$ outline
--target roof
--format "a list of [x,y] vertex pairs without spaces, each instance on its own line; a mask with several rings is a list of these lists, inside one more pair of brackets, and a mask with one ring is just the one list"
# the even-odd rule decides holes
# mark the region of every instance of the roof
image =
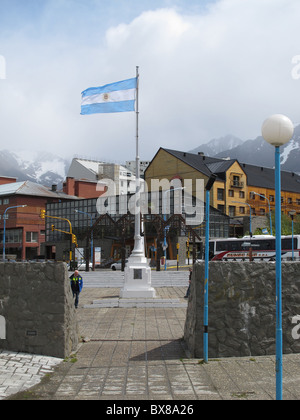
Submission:
[[61,198],[74,200],[79,198],[77,197],[68,195],[62,192],[52,191],[45,187],[39,184],[34,183],[30,181],[22,181],[24,182],[19,182],[0,185],[0,196],[17,195],[23,195],[43,197],[52,198]]
[[[248,164],[242,163],[241,165],[247,176],[247,182],[248,186],[253,186],[270,189],[275,189],[275,170],[271,168],[267,168]],[[281,190],[296,193],[300,193],[300,176],[292,172],[281,171]]]
[[224,160],[224,159],[208,157],[201,154],[197,154],[179,151],[168,149],[161,149],[165,151],[200,172],[208,177],[213,173],[218,175],[222,174],[228,170],[237,159]]
[[[275,171],[273,168],[269,168],[242,163],[241,163],[236,159],[228,159],[228,160],[217,158],[208,157],[201,154],[196,154],[162,148],[159,150],[163,150],[200,172],[208,177],[213,173],[217,175],[219,179],[224,179],[224,175],[228,169],[232,166],[234,162],[238,162],[245,173],[247,177],[247,185],[250,186],[271,189],[275,190]],[[281,187],[283,191],[298,193],[300,193],[300,175],[293,173],[294,172],[281,171]]]
[[99,164],[103,163],[102,162],[93,160],[89,160],[85,159],[75,158],[76,161],[87,169],[91,171],[92,173],[97,174],[98,174],[99,168]]

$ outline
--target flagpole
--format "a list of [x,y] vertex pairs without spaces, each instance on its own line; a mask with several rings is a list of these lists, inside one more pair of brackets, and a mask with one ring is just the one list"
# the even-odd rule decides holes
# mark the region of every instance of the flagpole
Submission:
[[135,206],[135,235],[134,248],[131,256],[138,257],[145,257],[144,247],[143,246],[141,234],[141,217],[140,194],[140,168],[139,145],[139,68],[137,65],[136,70],[137,85],[136,90],[136,183]]
[[139,68],[140,67],[136,66],[136,76],[137,80],[136,97],[136,207],[135,212],[136,210],[135,225],[135,231],[136,241],[140,241],[141,237],[140,226],[141,219],[140,210],[140,168],[139,145]]
[[135,103],[136,115],[136,183],[135,206],[135,225],[134,248],[125,267],[124,286],[120,294],[121,298],[154,298],[156,295],[155,289],[151,287],[151,268],[149,267],[145,253],[144,241],[141,235],[141,195],[140,168],[139,145],[139,68],[137,65],[136,70],[136,99]]

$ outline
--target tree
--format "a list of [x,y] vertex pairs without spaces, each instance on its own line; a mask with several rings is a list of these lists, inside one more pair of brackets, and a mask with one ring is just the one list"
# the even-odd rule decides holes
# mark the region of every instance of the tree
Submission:
[[[285,214],[282,214],[281,221],[282,225],[281,232],[282,235],[292,235],[292,221],[290,216]],[[298,216],[294,216],[294,234],[300,234],[300,215],[296,215]],[[276,213],[272,213],[272,219],[273,235],[277,234],[276,233],[275,214]]]

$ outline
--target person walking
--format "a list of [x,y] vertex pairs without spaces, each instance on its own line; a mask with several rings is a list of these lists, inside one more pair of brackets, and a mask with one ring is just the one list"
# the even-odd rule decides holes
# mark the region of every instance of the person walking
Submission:
[[75,308],[78,308],[79,298],[79,296],[82,290],[83,286],[83,280],[81,276],[79,274],[78,270],[75,270],[74,274],[70,276],[70,281],[71,287],[73,294],[73,298],[75,298]]
[[189,297],[191,284],[192,274],[192,268],[189,268],[189,285],[185,296],[183,297],[187,299]]

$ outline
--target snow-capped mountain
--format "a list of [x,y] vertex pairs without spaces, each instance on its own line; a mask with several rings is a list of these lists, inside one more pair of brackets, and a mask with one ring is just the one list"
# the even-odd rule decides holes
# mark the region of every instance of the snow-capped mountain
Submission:
[[2,150],[0,153],[0,176],[7,176],[16,177],[18,182],[28,180],[47,186],[55,184],[60,188],[62,187],[62,183],[65,179],[70,162],[69,161],[58,156],[47,152],[31,151],[14,151]]
[[[233,148],[234,142],[230,142],[231,138],[236,139],[238,144],[239,140],[233,136],[226,136],[219,139],[213,140],[206,144],[200,146],[192,151],[192,153],[202,152],[206,155],[211,157],[236,159],[240,162],[261,166],[273,168],[274,166],[274,147],[270,145],[260,136],[253,140],[242,141]],[[300,173],[300,124],[295,127],[294,137],[287,144],[281,147],[281,168],[286,171]],[[214,147],[210,147],[211,143]]]
[[213,139],[209,141],[209,142],[198,147],[190,151],[190,153],[195,153],[195,154],[200,152],[204,153],[204,155],[212,157],[219,153],[221,153],[226,150],[230,150],[241,145],[243,141],[237,137],[229,134],[223,137],[217,139]]
[[[0,176],[16,177],[18,181],[22,181],[29,180],[50,187],[55,184],[61,189],[71,162],[72,161],[47,152],[35,151],[14,151],[2,150],[0,153]],[[192,150],[191,153],[196,153],[201,152],[208,156],[212,157],[238,159],[242,163],[247,163],[259,166],[270,167],[274,167],[274,147],[270,145],[260,136],[255,139],[244,141],[232,135],[228,135],[218,139],[214,139]],[[281,164],[282,170],[298,173],[300,174],[300,125],[296,125],[293,139],[281,148]]]
[[[230,150],[226,150],[214,156],[226,158],[227,157],[238,159],[240,162],[247,163],[259,166],[270,167],[274,167],[274,147],[270,145],[261,136],[253,140],[246,141],[241,145]],[[295,127],[294,136],[288,143],[281,147],[281,169],[290,172],[300,173],[300,125]]]

